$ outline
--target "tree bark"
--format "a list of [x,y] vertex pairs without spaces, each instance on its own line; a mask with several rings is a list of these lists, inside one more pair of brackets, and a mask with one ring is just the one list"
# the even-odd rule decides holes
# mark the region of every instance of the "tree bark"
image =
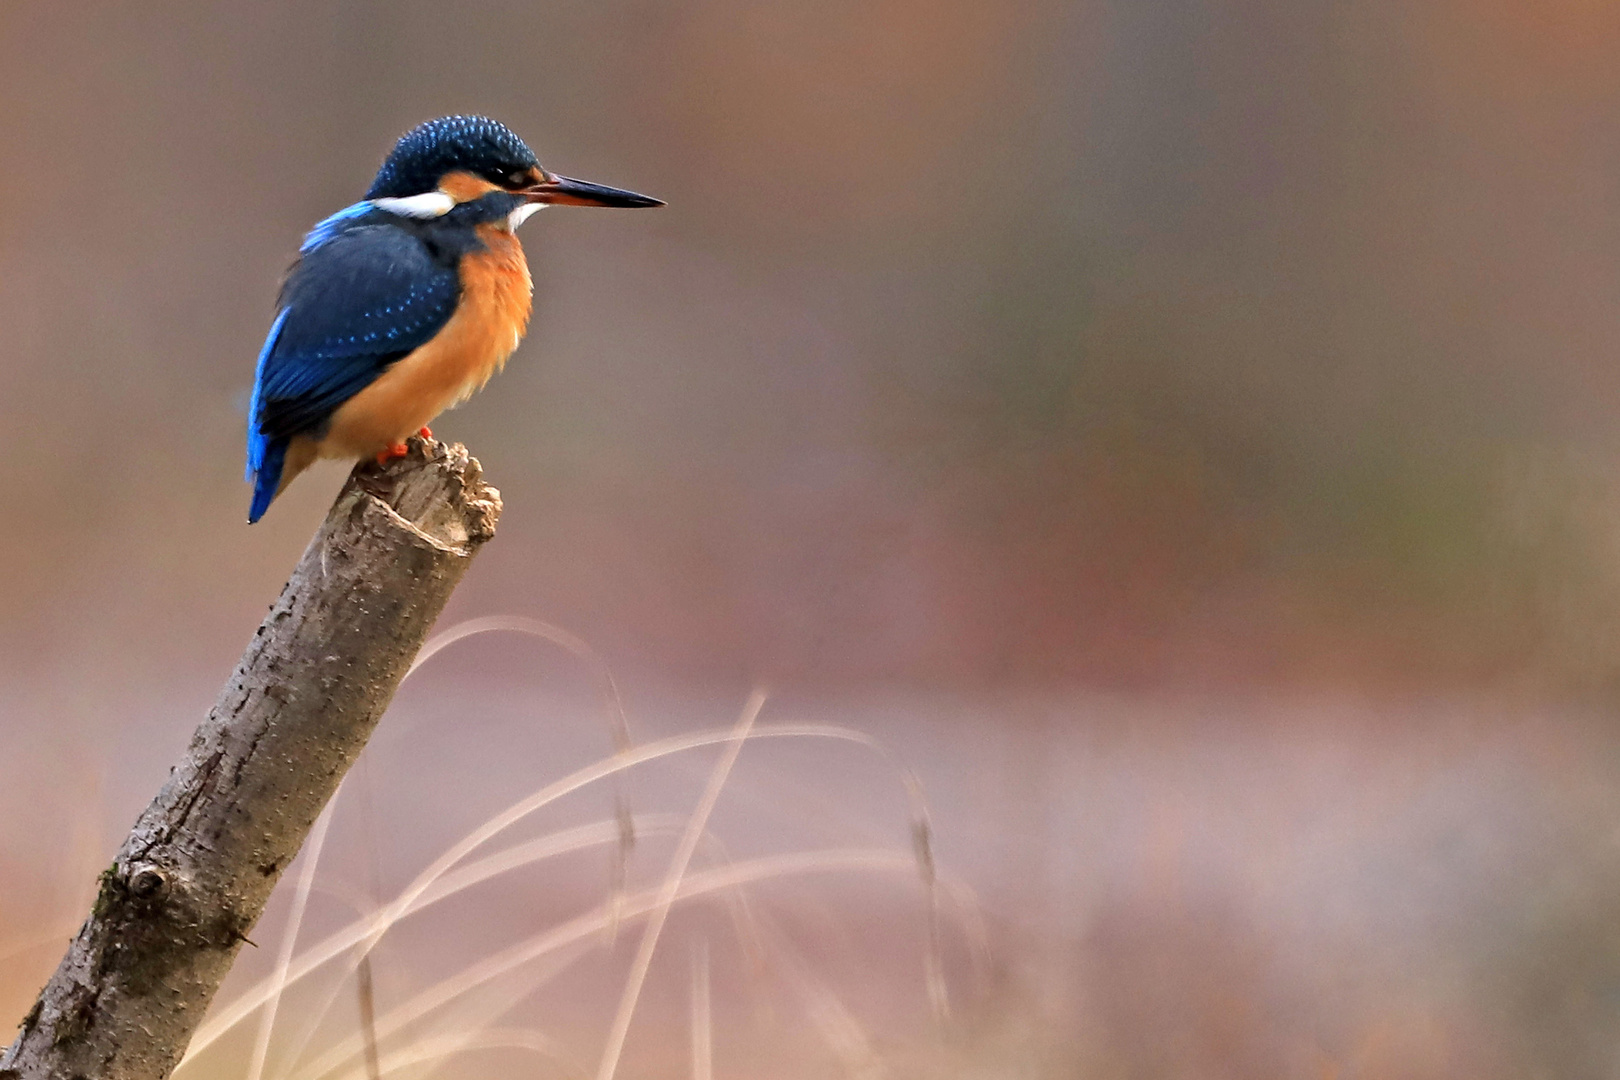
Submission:
[[0,1080],[160,1080],[173,1070],[275,884],[373,730],[439,613],[479,547],[492,536],[502,503],[464,447],[412,438],[408,457],[380,466],[366,462],[355,469],[170,780],[143,814],[101,880],[94,908],[0,1062]]

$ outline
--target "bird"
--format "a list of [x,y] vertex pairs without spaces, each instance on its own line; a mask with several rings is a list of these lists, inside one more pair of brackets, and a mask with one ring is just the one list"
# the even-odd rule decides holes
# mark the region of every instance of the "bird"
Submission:
[[526,332],[532,308],[532,279],[515,229],[534,212],[552,204],[628,208],[666,205],[656,198],[550,173],[512,129],[488,117],[455,115],[423,122],[400,137],[381,165],[363,199],[324,219],[306,235],[280,290],[274,319],[257,359],[248,415],[246,478],[253,488],[247,521],[258,522],[281,490],[318,458],[403,457],[409,435],[429,437],[431,420],[475,393],[504,365]]

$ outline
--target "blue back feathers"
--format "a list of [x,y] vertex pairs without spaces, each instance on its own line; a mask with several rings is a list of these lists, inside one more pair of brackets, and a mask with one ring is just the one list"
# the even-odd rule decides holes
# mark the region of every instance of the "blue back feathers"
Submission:
[[283,287],[278,316],[260,354],[250,409],[247,468],[256,488],[248,520],[257,521],[278,490],[287,446],[295,435],[322,436],[335,410],[381,375],[388,366],[433,338],[452,315],[459,296],[458,249],[425,243],[413,230],[391,222],[370,224],[366,213],[354,213],[336,222],[329,218],[312,235]]
[[264,461],[267,439],[259,430],[256,420],[259,413],[267,362],[276,345],[280,332],[288,314],[284,308],[278,315],[271,328],[257,358],[254,384],[248,410],[249,418],[246,469],[246,480],[252,481],[256,473],[260,472]]
[[299,251],[300,256],[306,255],[347,228],[359,223],[358,219],[377,212],[369,200],[348,206],[318,223],[305,237],[300,246]]

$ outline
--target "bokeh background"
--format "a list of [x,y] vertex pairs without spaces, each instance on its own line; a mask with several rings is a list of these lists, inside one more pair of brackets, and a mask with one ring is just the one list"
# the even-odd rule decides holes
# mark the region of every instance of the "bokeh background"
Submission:
[[[21,1017],[84,909],[93,880],[205,711],[343,478],[336,467],[310,473],[250,529],[240,471],[245,398],[279,278],[308,225],[359,196],[393,138],[416,121],[457,110],[495,115],[526,137],[551,169],[664,197],[657,213],[553,210],[523,228],[537,289],[535,326],[504,376],[435,428],[469,445],[507,500],[502,522],[444,619],[520,614],[568,628],[612,665],[638,739],[729,723],[752,686],[770,686],[769,718],[840,722],[886,741],[932,796],[940,864],[981,898],[990,962],[945,935],[954,1012],[942,1030],[929,1015],[916,882],[846,875],[762,886],[775,944],[747,948],[701,903],[673,919],[621,1075],[685,1075],[689,953],[711,943],[715,1075],[1328,1076],[1609,1076],[1620,1062],[1620,729],[1620,363],[1620,8],[1593,0],[942,0],[221,3],[0,4],[0,507],[0,1018]],[[331,895],[379,899],[498,806],[606,752],[588,665],[527,640],[490,636],[453,647],[404,688],[332,830]],[[906,810],[889,773],[853,752],[783,745],[745,752],[713,828],[738,850],[801,850],[875,839],[906,849]],[[524,928],[601,902],[607,857],[489,887],[374,957],[380,1010]],[[560,985],[503,999],[593,1070],[630,950],[622,943],[576,964]],[[638,809],[689,810],[709,766],[702,756],[628,785]],[[439,1063],[444,1075],[553,1075],[543,1055],[484,1049]],[[655,883],[670,843],[639,844],[631,871]],[[293,1075],[295,1051],[274,1043],[268,1075]]]

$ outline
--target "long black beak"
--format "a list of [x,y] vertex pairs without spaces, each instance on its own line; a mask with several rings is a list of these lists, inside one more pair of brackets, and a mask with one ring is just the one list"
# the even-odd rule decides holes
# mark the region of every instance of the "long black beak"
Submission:
[[654,207],[666,205],[663,201],[629,191],[560,176],[552,175],[542,182],[520,192],[534,203],[623,208]]

